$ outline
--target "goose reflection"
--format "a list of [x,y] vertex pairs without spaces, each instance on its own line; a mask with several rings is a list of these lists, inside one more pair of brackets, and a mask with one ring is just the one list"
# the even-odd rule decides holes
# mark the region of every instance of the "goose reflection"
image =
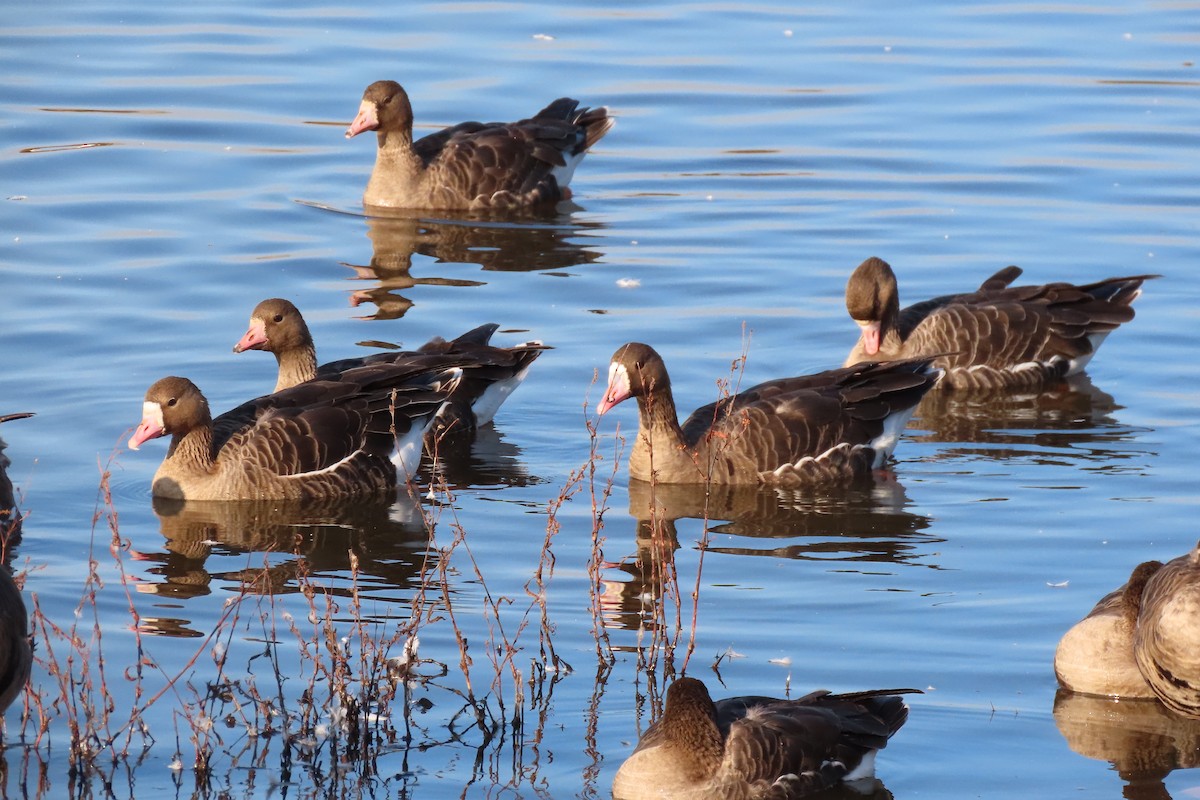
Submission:
[[[337,595],[349,595],[349,580],[340,585],[337,578],[349,571],[351,551],[358,560],[357,586],[362,593],[385,599],[400,599],[407,588],[418,584],[423,571],[436,566],[436,555],[427,548],[428,536],[419,502],[403,493],[396,502],[380,499],[350,502],[249,501],[221,502],[154,498],[153,504],[166,545],[163,552],[137,552],[134,557],[147,564],[146,574],[158,579],[141,583],[137,590],[168,600],[182,600],[212,593],[214,583],[229,582],[234,590],[261,595],[299,592],[298,578],[303,575],[329,575],[329,591]],[[164,635],[191,635],[187,621],[162,618],[149,620],[146,627]],[[265,554],[260,560],[245,556],[255,553]]]
[[1131,800],[1169,800],[1170,795],[1163,781],[1172,770],[1200,767],[1200,721],[1175,715],[1155,700],[1127,700],[1080,694],[1060,689],[1054,700],[1053,714],[1060,733],[1073,751],[1089,758],[1109,762],[1124,781],[1122,796]]
[[428,469],[433,484],[454,490],[469,488],[480,489],[513,486],[530,486],[546,483],[548,479],[531,474],[521,455],[522,451],[492,424],[487,424],[475,430],[472,435],[446,436],[436,443],[428,454],[423,470]]
[[628,575],[627,581],[605,580],[600,603],[610,623],[626,629],[654,629],[661,619],[661,602],[665,594],[674,591],[674,554],[679,548],[677,522],[682,519],[703,520],[708,533],[738,538],[709,539],[706,552],[852,563],[917,564],[937,568],[927,560],[936,544],[944,540],[922,531],[931,526],[930,518],[906,510],[910,503],[902,486],[892,478],[869,478],[846,487],[798,490],[751,486],[696,486],[656,484],[631,479],[629,486],[629,510],[636,523],[636,552],[615,567]]
[[351,296],[351,305],[375,304],[377,311],[369,318],[394,319],[403,316],[414,303],[401,293],[417,285],[478,286],[483,282],[434,276],[416,278],[411,275],[414,253],[432,259],[436,263],[476,264],[486,271],[524,271],[561,270],[594,262],[603,254],[592,245],[579,244],[578,240],[594,235],[602,226],[596,222],[579,223],[564,215],[494,218],[474,216],[457,219],[437,219],[399,215],[367,218],[368,236],[372,242],[373,256],[369,265],[346,264],[358,280],[378,282],[376,286],[357,290]]
[[[1113,414],[1121,408],[1112,396],[1097,388],[1086,375],[1077,375],[1040,393],[969,396],[948,392],[932,392],[923,399],[910,423],[910,435],[916,441],[974,444],[986,446],[941,448],[933,460],[958,459],[966,457],[1006,460],[1015,457],[1035,460],[1110,461],[1145,455],[1145,451],[1129,449],[1128,444],[1136,439],[1140,431],[1118,421]],[[1112,446],[1126,444],[1125,453]]]

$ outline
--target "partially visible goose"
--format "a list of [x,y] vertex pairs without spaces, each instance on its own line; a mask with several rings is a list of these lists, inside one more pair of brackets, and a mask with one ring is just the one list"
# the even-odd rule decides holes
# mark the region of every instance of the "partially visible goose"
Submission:
[[382,364],[348,370],[329,380],[315,380],[246,403],[212,420],[207,401],[195,385],[183,377],[166,377],[154,383],[146,393],[142,421],[128,443],[135,450],[148,439],[169,435],[173,438],[166,457],[153,478],[153,496],[190,500],[295,499],[369,495],[387,491],[414,474],[421,456],[424,433],[462,374],[458,368]]
[[1200,543],[1192,551],[1163,565],[1147,582],[1142,597],[1134,643],[1134,655],[1143,675],[1161,702],[1171,710],[1186,717],[1200,719]]
[[429,363],[430,356],[447,356],[446,365],[463,367],[464,374],[439,415],[432,433],[439,436],[447,432],[468,432],[492,420],[498,408],[525,378],[531,365],[546,347],[540,342],[530,341],[508,348],[492,346],[489,341],[499,326],[493,323],[482,325],[450,341],[437,337],[414,351],[389,351],[362,357],[343,359],[318,366],[314,342],[300,311],[287,299],[272,298],[260,302],[251,313],[248,330],[233,349],[236,354],[247,350],[263,350],[274,354],[279,368],[275,392],[281,391],[312,379],[332,377],[348,369],[371,364],[402,364],[414,360]]
[[1054,662],[1055,673],[1061,686],[1074,692],[1129,698],[1152,698],[1156,695],[1143,676],[1134,658],[1134,638],[1147,581],[1163,566],[1161,562],[1150,561],[1137,565],[1126,584],[1102,598],[1087,615],[1064,635],[1057,646]]
[[[16,505],[15,498],[11,481],[7,475],[7,468],[11,462],[3,453],[4,443],[0,439],[0,540],[7,544],[19,531],[21,523],[21,517]],[[0,423],[31,417],[35,414],[28,412],[18,412],[4,415],[0,415]],[[6,551],[7,547],[0,547],[0,550]],[[7,558],[8,552],[1,553]]]
[[820,690],[794,700],[749,696],[724,699],[714,704],[705,685],[697,679],[680,678],[668,688],[663,716],[645,732],[631,756],[617,769],[612,792],[616,800],[734,800],[756,798],[788,800],[813,794],[838,784],[873,777],[875,755],[906,721],[909,709],[899,695],[919,691],[911,689],[878,690],[836,695]]
[[30,676],[33,656],[29,630],[28,613],[20,591],[6,567],[0,565],[0,715],[10,706],[24,688]]
[[347,139],[370,130],[377,131],[378,145],[376,162],[362,200],[365,205],[378,207],[464,210],[524,208],[552,204],[570,197],[569,183],[576,167],[586,153],[615,124],[605,108],[580,109],[577,101],[566,97],[554,101],[532,118],[510,123],[464,122],[413,141],[413,114],[407,93],[397,82],[384,80],[375,82],[366,88],[356,117],[346,132]]
[[630,396],[638,399],[639,432],[629,459],[630,477],[667,483],[758,483],[793,485],[849,480],[882,467],[893,451],[903,429],[920,399],[938,380],[939,372],[929,369],[930,358],[880,364],[868,363],[806,376],[769,381],[697,410],[680,426],[665,364],[659,354],[647,344],[629,343],[616,350],[609,368],[608,385],[596,411],[601,415]]
[[846,309],[863,331],[845,363],[850,366],[858,361],[916,357],[932,353],[943,353],[933,364],[947,371],[943,384],[949,388],[973,390],[1034,389],[1083,370],[1107,335],[1135,316],[1130,304],[1140,295],[1143,281],[1159,276],[1147,275],[1113,278],[1078,286],[1063,282],[1034,286],[1009,286],[1023,271],[1013,265],[997,272],[972,293],[942,296],[900,309],[896,277],[890,265],[875,257],[866,259],[852,274],[846,286]]

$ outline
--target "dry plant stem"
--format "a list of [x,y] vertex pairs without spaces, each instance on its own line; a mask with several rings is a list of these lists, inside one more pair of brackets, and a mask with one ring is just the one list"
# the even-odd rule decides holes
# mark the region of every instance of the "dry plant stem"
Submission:
[[[598,660],[610,666],[615,662],[615,656],[603,617],[601,601],[603,590],[601,571],[605,538],[600,535],[604,527],[603,518],[613,491],[625,444],[618,424],[614,437],[614,451],[609,472],[604,480],[603,488],[598,492],[596,486],[598,470],[596,465],[604,458],[598,453],[599,441],[596,425],[587,415],[588,403],[585,399],[584,410],[585,425],[589,434],[589,458],[584,468],[587,478],[592,514],[591,549],[588,565],[588,572],[591,582],[591,596],[590,609],[593,620],[593,632]],[[598,379],[594,373],[593,383]]]

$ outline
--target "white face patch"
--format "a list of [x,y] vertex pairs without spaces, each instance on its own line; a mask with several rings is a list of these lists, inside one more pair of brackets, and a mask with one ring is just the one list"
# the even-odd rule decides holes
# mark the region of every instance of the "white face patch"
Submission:
[[597,412],[602,414],[614,406],[630,396],[630,383],[627,371],[623,364],[611,361],[608,374],[608,383],[603,397],[597,406]]
[[165,429],[161,405],[158,402],[146,401],[143,404],[143,424],[149,422],[155,427],[160,430]]

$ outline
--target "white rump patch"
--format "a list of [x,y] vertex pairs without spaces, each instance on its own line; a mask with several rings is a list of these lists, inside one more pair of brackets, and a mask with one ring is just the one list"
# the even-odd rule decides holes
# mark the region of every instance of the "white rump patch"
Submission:
[[884,419],[882,433],[868,442],[868,446],[876,450],[872,468],[877,469],[881,468],[894,451],[903,432],[915,412],[915,405],[906,409],[902,409],[894,412]]
[[395,447],[391,459],[396,468],[398,482],[403,484],[416,475],[423,451],[425,434],[433,424],[435,413],[425,416],[424,424],[417,424],[419,420],[414,420],[408,432],[396,438]]
[[855,769],[849,772],[844,776],[843,781],[849,782],[871,778],[875,775],[876,750],[870,750],[864,754],[860,763]]
[[[488,386],[472,404],[471,408],[478,426],[482,426],[493,419],[498,409],[523,381],[532,365],[532,361],[525,368],[510,378],[494,382]],[[531,342],[527,344],[540,344],[540,342]]]

